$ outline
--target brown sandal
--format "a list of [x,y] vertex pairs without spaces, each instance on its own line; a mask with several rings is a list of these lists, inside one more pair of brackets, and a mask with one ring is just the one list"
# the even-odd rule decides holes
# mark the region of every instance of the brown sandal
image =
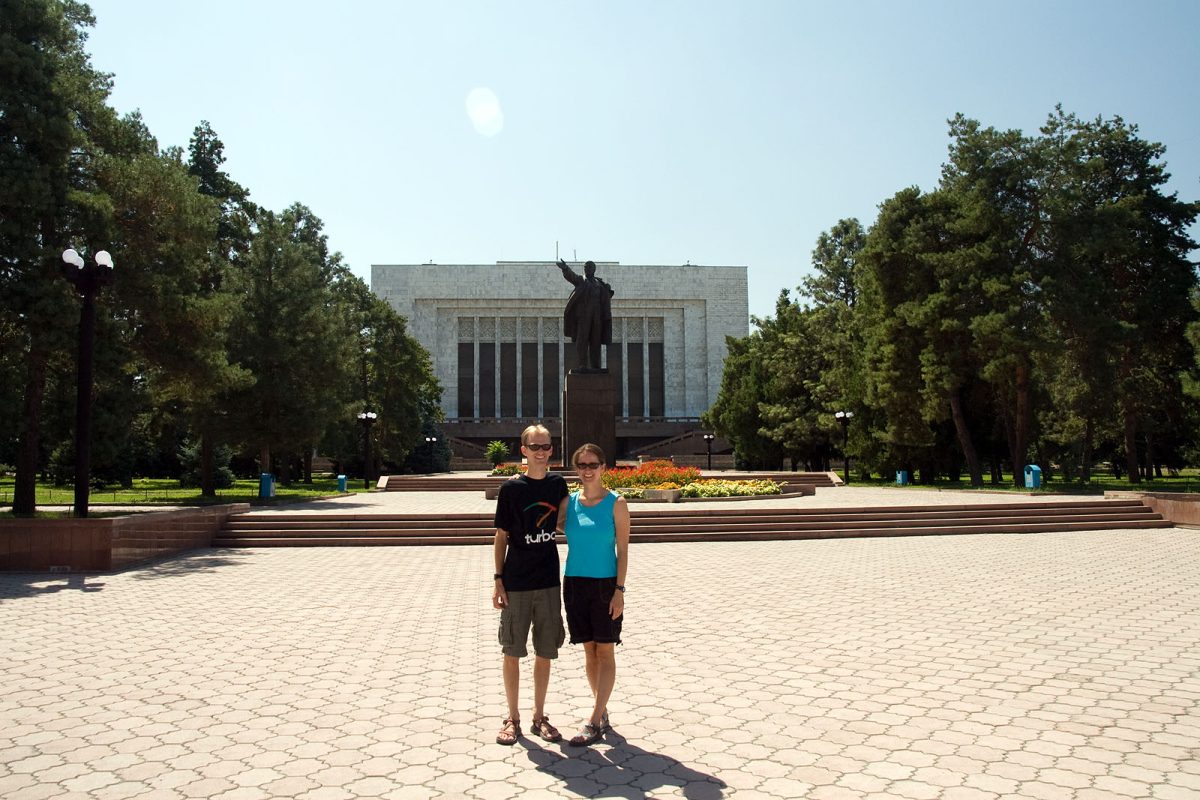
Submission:
[[539,718],[535,717],[531,731],[547,742],[556,742],[561,741],[562,735],[554,726],[549,723],[547,715]]
[[506,718],[503,723],[503,727],[496,737],[496,743],[503,745],[510,746],[515,744],[522,734],[519,720],[515,720],[510,718]]

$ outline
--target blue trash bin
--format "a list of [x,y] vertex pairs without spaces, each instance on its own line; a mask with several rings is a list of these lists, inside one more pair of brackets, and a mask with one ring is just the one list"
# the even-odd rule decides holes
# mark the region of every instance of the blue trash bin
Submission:
[[275,497],[275,480],[273,475],[269,473],[260,473],[260,484],[259,497],[264,498]]
[[1041,469],[1036,465],[1028,465],[1024,467],[1025,485],[1026,488],[1041,488]]
[[337,475],[337,490],[342,493],[347,492],[347,476],[343,474]]
[[896,485],[903,486],[909,485],[909,474],[907,470],[896,471],[896,479],[895,481]]

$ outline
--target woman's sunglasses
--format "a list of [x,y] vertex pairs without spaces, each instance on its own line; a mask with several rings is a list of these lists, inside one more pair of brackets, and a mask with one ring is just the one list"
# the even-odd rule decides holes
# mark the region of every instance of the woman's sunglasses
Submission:
[[531,451],[552,451],[553,445],[549,443],[543,444],[535,443],[531,443],[524,446]]
[[575,465],[578,470],[584,470],[593,471],[598,469],[602,466],[600,462],[579,462]]

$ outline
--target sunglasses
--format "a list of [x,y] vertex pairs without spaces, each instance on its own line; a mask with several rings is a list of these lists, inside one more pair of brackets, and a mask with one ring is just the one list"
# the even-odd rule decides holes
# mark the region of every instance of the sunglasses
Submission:
[[531,443],[524,446],[531,451],[542,451],[547,452],[553,449],[553,445],[549,443],[543,444],[535,443]]
[[600,462],[579,462],[575,465],[578,470],[586,470],[591,471],[599,469],[602,465]]

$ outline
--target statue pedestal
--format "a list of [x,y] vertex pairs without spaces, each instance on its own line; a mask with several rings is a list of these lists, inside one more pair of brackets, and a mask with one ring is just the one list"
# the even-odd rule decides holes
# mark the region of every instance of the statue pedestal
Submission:
[[615,465],[616,455],[615,420],[618,396],[616,380],[606,371],[599,373],[567,373],[563,399],[562,454],[564,466],[569,469],[571,456],[580,445],[587,443],[595,444],[604,449],[609,467]]

